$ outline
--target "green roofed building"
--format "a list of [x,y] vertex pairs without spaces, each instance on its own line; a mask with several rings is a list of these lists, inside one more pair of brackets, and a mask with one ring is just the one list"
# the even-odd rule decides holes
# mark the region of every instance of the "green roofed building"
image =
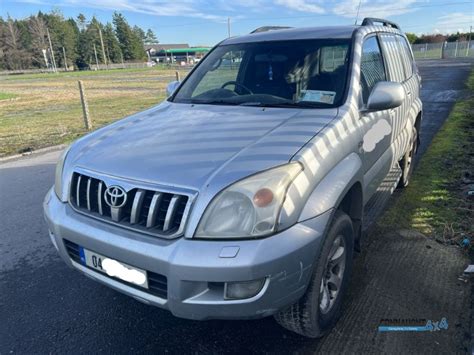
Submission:
[[154,44],[152,45],[145,45],[145,49],[147,52],[151,60],[158,62],[171,63],[179,63],[192,64],[196,62],[202,58],[212,47],[191,47],[187,44]]

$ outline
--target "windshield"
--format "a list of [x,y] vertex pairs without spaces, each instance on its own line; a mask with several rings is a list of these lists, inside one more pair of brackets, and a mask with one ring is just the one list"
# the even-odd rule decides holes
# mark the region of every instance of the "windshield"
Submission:
[[226,105],[290,107],[336,107],[342,103],[346,86],[350,47],[350,39],[338,40],[300,40],[247,43],[219,46],[209,53],[192,74],[186,80],[173,98],[172,102]]

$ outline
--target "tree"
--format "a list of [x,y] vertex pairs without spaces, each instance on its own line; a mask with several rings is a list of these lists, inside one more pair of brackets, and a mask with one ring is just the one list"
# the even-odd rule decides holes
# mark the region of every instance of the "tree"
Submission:
[[31,38],[31,46],[30,51],[34,62],[36,66],[43,67],[49,65],[45,61],[45,57],[42,51],[46,51],[48,47],[47,40],[47,28],[46,23],[39,13],[38,16],[31,16],[28,20],[28,27]]
[[145,36],[144,43],[147,44],[155,44],[159,43],[159,42],[156,36],[152,30],[150,29],[148,29]]
[[16,21],[14,21],[9,15],[7,21],[1,21],[0,34],[0,47],[3,54],[2,66],[10,70],[15,70],[28,68],[30,65],[30,60],[26,48],[22,48],[21,37],[21,32]]
[[79,35],[77,47],[77,51],[79,55],[76,63],[79,68],[84,68],[96,63],[95,57],[97,54],[97,59],[99,63],[105,63],[102,52],[99,33],[99,29],[102,30],[102,25],[94,16],[87,26],[81,31]]
[[[58,68],[70,67],[77,60],[77,44],[79,31],[73,19],[65,20],[63,15],[58,9],[50,13],[42,15],[46,23],[47,28],[49,29],[53,50],[55,57],[56,64]],[[66,52],[66,58],[64,55]]]
[[431,34],[429,35],[422,35],[422,36],[417,38],[415,42],[415,44],[424,43],[438,43],[443,42],[446,40],[446,36],[445,36],[441,34]]
[[140,33],[134,32],[122,14],[115,12],[113,16],[113,23],[115,27],[115,32],[120,45],[124,60],[133,60],[144,59],[146,55],[144,50],[142,37],[140,39]]
[[80,31],[84,31],[86,28],[86,18],[84,14],[80,13],[77,17],[77,21],[76,22],[78,27]]
[[135,25],[133,28],[133,31],[135,35],[143,41],[145,41],[146,37],[146,35],[144,31],[139,27]]
[[122,58],[122,54],[119,41],[115,35],[114,30],[112,24],[107,23],[103,31],[103,38],[106,49],[107,56],[109,61],[113,63],[117,63],[121,62]]
[[418,38],[416,34],[412,33],[406,33],[407,38],[410,43],[411,44],[415,43],[415,42],[417,39]]

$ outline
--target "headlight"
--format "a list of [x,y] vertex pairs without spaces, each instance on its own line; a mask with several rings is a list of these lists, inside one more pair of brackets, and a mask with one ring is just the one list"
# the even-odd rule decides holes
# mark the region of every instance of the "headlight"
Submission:
[[303,169],[301,163],[291,163],[252,176],[237,182],[220,192],[208,206],[201,220],[196,233],[196,238],[230,238],[259,237],[269,235],[276,231],[278,218],[288,187],[293,180]]
[[66,157],[69,150],[68,146],[63,152],[60,157],[57,163],[55,173],[55,181],[54,190],[57,196],[61,201],[66,202],[67,202],[67,197],[63,199],[63,170]]

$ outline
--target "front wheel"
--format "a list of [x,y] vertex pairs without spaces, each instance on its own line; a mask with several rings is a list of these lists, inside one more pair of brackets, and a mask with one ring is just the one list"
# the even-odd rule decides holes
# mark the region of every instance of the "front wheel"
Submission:
[[354,246],[354,234],[352,222],[349,216],[343,212],[337,210],[328,233],[324,241],[319,255],[316,259],[312,277],[307,290],[303,297],[296,303],[276,314],[275,318],[278,323],[287,329],[307,337],[315,338],[322,336],[332,328],[340,317],[343,298],[348,285],[351,271]]
[[417,151],[418,147],[418,135],[417,130],[414,126],[413,131],[412,141],[408,150],[405,154],[402,159],[399,163],[400,167],[402,170],[402,175],[398,184],[398,188],[404,188],[408,186],[413,170],[414,164],[414,157]]

